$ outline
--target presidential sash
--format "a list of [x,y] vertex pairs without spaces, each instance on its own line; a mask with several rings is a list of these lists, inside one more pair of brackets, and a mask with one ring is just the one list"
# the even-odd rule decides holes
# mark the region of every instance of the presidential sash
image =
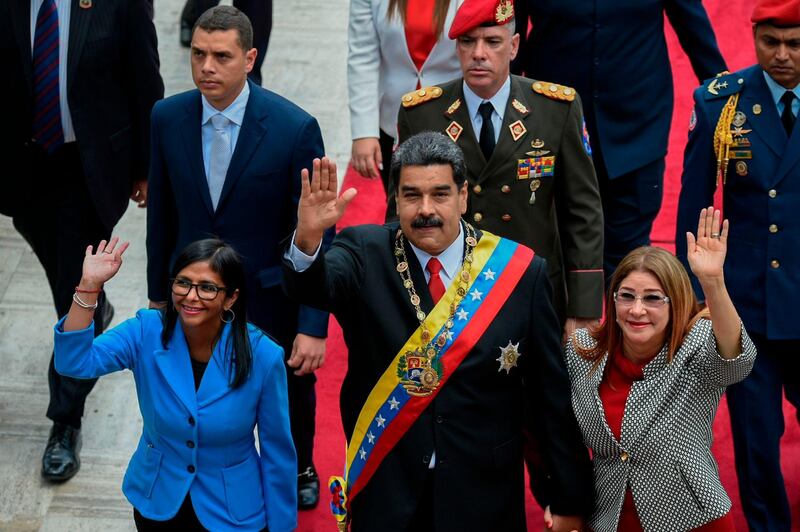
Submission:
[[[484,231],[474,250],[468,288],[463,297],[457,293],[459,282],[453,282],[425,320],[435,339],[444,333],[447,339],[433,361],[438,380],[435,386],[424,393],[418,393],[419,388],[414,385],[419,377],[417,365],[410,354],[424,350],[428,342],[423,340],[423,326],[418,327],[400,350],[371,391],[359,415],[347,448],[344,477],[330,477],[329,486],[332,495],[331,509],[342,531],[347,529],[347,510],[349,503],[366,485],[382,461],[435,397],[481,337],[511,294],[534,257],[533,250],[519,244]],[[451,306],[460,296],[461,300],[451,318]],[[453,322],[451,327],[444,326],[450,318]]]

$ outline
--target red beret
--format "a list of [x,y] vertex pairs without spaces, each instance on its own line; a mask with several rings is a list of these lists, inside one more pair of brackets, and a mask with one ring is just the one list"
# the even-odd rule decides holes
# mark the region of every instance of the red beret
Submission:
[[508,23],[514,18],[514,10],[512,0],[465,0],[458,10],[455,16],[448,35],[450,39],[455,39],[480,26],[500,26]]
[[777,26],[783,26],[787,27],[794,26],[800,26],[800,0],[757,0],[751,19],[752,23],[768,23]]

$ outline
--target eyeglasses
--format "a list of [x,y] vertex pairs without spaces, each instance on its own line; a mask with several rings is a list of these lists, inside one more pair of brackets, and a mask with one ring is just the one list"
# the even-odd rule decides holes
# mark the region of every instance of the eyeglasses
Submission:
[[192,288],[196,288],[197,295],[199,299],[209,301],[216,299],[216,298],[221,291],[225,291],[228,289],[209,283],[200,283],[196,284],[184,279],[175,278],[170,280],[172,281],[171,289],[173,294],[181,296],[186,296],[191,292]]
[[645,308],[656,309],[661,308],[670,302],[670,298],[669,297],[656,294],[647,294],[643,296],[638,296],[633,293],[625,291],[618,291],[613,294],[614,300],[619,307],[630,307],[634,305],[637,300],[641,300],[642,304]]

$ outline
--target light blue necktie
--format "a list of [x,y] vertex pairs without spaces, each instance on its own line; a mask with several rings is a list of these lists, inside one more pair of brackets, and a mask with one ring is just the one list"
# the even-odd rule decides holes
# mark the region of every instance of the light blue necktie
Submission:
[[230,122],[226,117],[219,113],[211,117],[211,121],[213,128],[213,136],[210,149],[208,183],[212,203],[214,210],[216,210],[224,184],[231,157],[230,136],[228,130],[228,126]]

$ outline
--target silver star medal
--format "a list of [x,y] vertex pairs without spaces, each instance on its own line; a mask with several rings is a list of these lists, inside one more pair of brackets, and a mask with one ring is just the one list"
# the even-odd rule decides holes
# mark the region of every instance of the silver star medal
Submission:
[[513,367],[517,367],[517,363],[520,356],[522,356],[518,349],[519,347],[519,342],[513,345],[509,339],[508,345],[505,347],[500,347],[501,355],[496,359],[500,364],[498,371],[506,370],[507,375]]

